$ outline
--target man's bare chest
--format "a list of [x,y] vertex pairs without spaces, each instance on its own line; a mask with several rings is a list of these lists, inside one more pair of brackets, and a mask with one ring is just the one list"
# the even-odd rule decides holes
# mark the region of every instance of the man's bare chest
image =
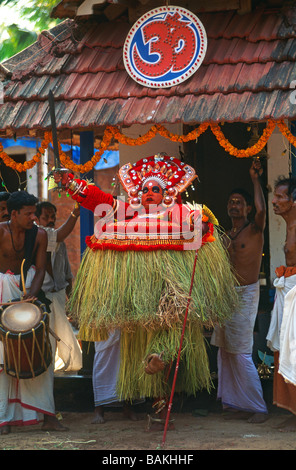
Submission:
[[292,227],[288,228],[287,227],[286,238],[284,249],[285,252],[290,251],[296,251],[296,229],[294,225]]
[[262,250],[263,238],[261,233],[255,233],[250,230],[245,230],[236,237],[229,238],[229,246],[228,250],[231,255],[233,255],[253,258],[259,252]]
[[24,240],[14,240],[10,233],[5,232],[1,238],[0,249],[0,271],[5,272],[9,270],[15,273],[19,273],[20,271],[21,264],[24,258],[25,254]]

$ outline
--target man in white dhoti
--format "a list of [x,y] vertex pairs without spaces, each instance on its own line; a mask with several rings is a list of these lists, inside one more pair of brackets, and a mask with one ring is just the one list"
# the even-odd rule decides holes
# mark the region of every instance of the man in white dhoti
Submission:
[[[37,198],[24,191],[19,191],[12,194],[7,202],[8,209],[10,216],[10,221],[0,223],[0,302],[4,303],[21,297],[25,300],[33,300],[40,297],[41,289],[45,272],[47,239],[46,232],[34,225]],[[18,379],[5,374],[2,340],[0,342],[0,434],[9,433],[11,425],[26,425],[38,423],[44,418],[43,430],[65,430],[56,418],[55,413],[53,394],[53,369],[52,364],[44,373],[32,379]],[[23,259],[27,259],[24,267],[25,289],[21,288],[21,268]]]
[[38,225],[42,227],[47,233],[48,238],[46,271],[42,289],[51,303],[50,308],[53,315],[53,330],[59,338],[55,359],[55,370],[72,371],[77,371],[81,369],[82,365],[82,352],[78,341],[75,336],[71,325],[66,315],[66,297],[70,293],[72,285],[72,274],[66,247],[64,240],[73,230],[80,214],[79,204],[75,207],[67,220],[62,226],[57,229],[55,227],[57,210],[55,205],[47,201],[37,203],[36,210],[36,216],[38,220]]
[[240,189],[233,190],[229,198],[227,209],[232,222],[232,228],[229,232],[226,242],[232,265],[236,273],[239,285],[236,289],[240,300],[238,309],[231,319],[227,321],[223,327],[215,327],[210,343],[218,347],[218,397],[221,401],[224,409],[230,412],[225,416],[229,419],[247,419],[251,422],[262,422],[266,420],[268,411],[264,399],[260,380],[252,358],[254,324],[257,314],[259,299],[259,275],[262,258],[266,212],[265,201],[260,183],[259,176],[262,172],[260,160],[252,162],[250,173],[254,189],[254,200],[256,212],[254,222],[248,221],[248,215],[252,208],[251,197],[244,191]]
[[[109,332],[108,339],[104,341],[95,342],[95,351],[92,376],[95,412],[94,413],[93,424],[103,424],[105,421],[104,415],[105,407],[121,407],[125,417],[133,421],[138,421],[138,414],[134,412],[133,408],[130,404],[119,400],[117,392],[117,383],[120,364],[120,330],[114,330]],[[139,404],[145,400],[137,400],[132,404]]]
[[286,266],[281,266],[275,270],[277,277],[274,282],[276,289],[275,301],[271,317],[270,327],[267,336],[267,343],[270,349],[274,351],[273,403],[279,407],[283,408],[293,413],[285,422],[280,424],[279,427],[282,431],[296,431],[296,232],[295,228],[296,224],[296,206],[295,202],[296,182],[296,178],[284,178],[280,177],[276,182],[272,202],[275,214],[280,216],[286,221],[286,239],[284,249]]

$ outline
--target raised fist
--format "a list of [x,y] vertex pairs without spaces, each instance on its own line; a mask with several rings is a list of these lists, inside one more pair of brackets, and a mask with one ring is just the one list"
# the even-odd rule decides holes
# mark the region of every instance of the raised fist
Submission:
[[53,173],[54,182],[57,184],[61,183],[62,186],[67,187],[72,180],[73,178],[73,174],[71,173],[66,169],[57,169],[59,170],[54,170]]

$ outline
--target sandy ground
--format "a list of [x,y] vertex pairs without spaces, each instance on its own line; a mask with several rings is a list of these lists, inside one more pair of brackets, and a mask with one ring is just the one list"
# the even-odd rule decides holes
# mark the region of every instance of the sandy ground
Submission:
[[267,421],[261,424],[251,424],[246,421],[226,421],[223,412],[210,413],[206,416],[196,416],[192,413],[171,413],[171,417],[174,421],[175,429],[167,432],[164,446],[162,446],[163,436],[163,431],[147,431],[148,421],[146,413],[139,413],[140,420],[135,422],[128,420],[118,411],[106,411],[105,416],[106,420],[104,424],[96,425],[91,423],[93,416],[92,412],[62,412],[60,417],[64,426],[68,426],[68,431],[62,432],[47,432],[41,431],[41,425],[21,428],[14,428],[9,435],[0,436],[0,450],[78,450],[82,451],[91,450],[101,451],[100,456],[111,456],[110,451],[129,451],[133,455],[132,451],[141,450],[143,454],[160,450],[168,453],[172,451],[237,450],[296,450],[296,433],[284,433],[274,428],[274,427],[290,416],[284,412],[271,412]]
[[[132,455],[139,452],[145,456],[161,452],[176,454],[191,451],[199,455],[219,455],[219,460],[222,453],[211,451],[249,451],[296,450],[296,433],[282,432],[275,427],[286,420],[291,414],[272,405],[272,380],[262,381],[263,392],[269,411],[269,419],[262,424],[251,424],[244,420],[226,420],[220,402],[216,401],[216,386],[212,393],[202,392],[195,397],[185,397],[175,394],[170,418],[173,420],[174,430],[168,430],[163,446],[163,429],[158,431],[149,430],[149,415],[153,415],[152,401],[147,400],[135,408],[138,421],[130,421],[122,414],[122,408],[105,408],[105,424],[92,424],[93,416],[93,399],[91,378],[80,378],[62,375],[62,379],[57,375],[55,379],[55,400],[58,418],[68,430],[63,432],[46,432],[41,430],[42,424],[25,427],[13,427],[9,435],[0,435],[0,450],[20,451],[71,450],[78,457],[79,451],[94,450],[101,457],[113,455]],[[250,451],[247,455],[253,455]]]

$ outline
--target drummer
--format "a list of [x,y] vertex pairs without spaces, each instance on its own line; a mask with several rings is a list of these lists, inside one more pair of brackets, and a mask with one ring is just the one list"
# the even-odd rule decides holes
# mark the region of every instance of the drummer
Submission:
[[[25,191],[18,191],[11,194],[7,202],[7,206],[10,220],[0,223],[0,302],[5,303],[17,298],[23,298],[23,300],[31,300],[39,297],[45,273],[47,240],[46,232],[34,224],[36,207],[38,200],[35,196],[29,194]],[[44,421],[42,430],[64,430],[55,415],[53,392],[53,370],[52,366],[44,373],[33,379],[18,380],[6,374],[3,367],[3,345],[0,341],[0,434],[7,434],[10,430],[11,425],[27,425]],[[27,260],[24,269],[26,295],[22,295],[25,290],[21,290],[21,270],[23,258]]]

